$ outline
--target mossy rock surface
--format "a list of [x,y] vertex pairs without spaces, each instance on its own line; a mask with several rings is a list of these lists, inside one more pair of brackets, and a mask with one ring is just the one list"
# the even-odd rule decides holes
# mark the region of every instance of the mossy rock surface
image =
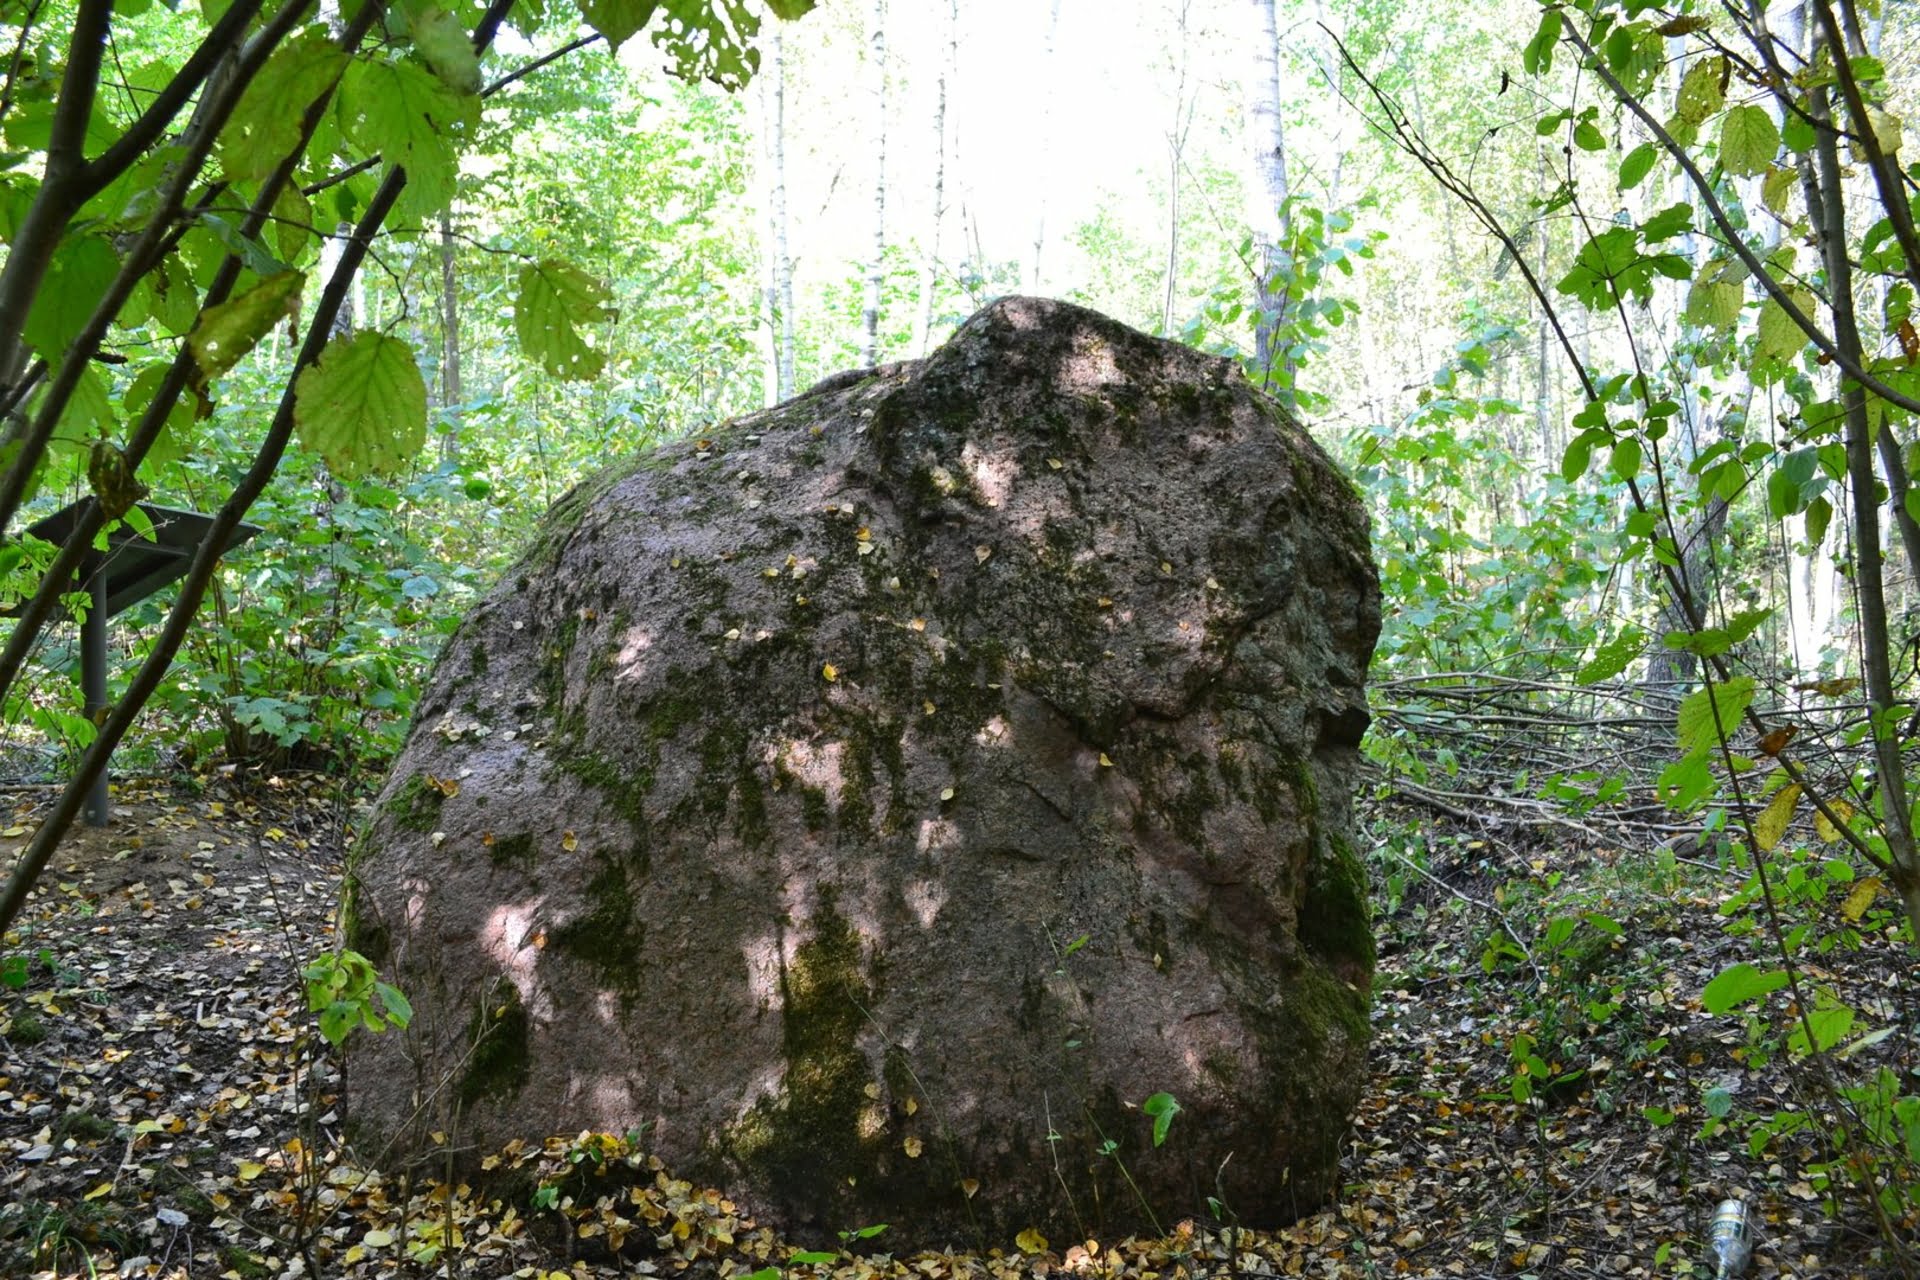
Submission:
[[[982,311],[930,358],[830,380],[798,400],[614,466],[560,503],[535,545],[449,643],[352,873],[355,936],[379,940],[417,1012],[409,1034],[357,1038],[351,1073],[355,1124],[384,1131],[457,1129],[474,1160],[511,1138],[641,1129],[676,1173],[721,1184],[763,1221],[803,1240],[886,1221],[890,1246],[1003,1246],[1028,1225],[1059,1239],[1132,1231],[1145,1221],[1108,1142],[1163,1221],[1201,1212],[1217,1193],[1251,1226],[1313,1208],[1335,1189],[1338,1145],[1362,1083],[1372,952],[1362,873],[1346,828],[1380,599],[1362,515],[1348,485],[1306,433],[1222,362],[1063,304],[1014,297]],[[1160,1149],[1136,1104],[1164,1090],[1183,1107]]]

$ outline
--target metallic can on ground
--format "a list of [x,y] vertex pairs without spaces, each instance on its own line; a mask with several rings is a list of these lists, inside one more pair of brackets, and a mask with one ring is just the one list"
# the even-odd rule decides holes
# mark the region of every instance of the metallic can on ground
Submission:
[[1713,1217],[1708,1236],[1708,1253],[1713,1263],[1715,1280],[1733,1280],[1743,1274],[1752,1256],[1752,1238],[1748,1207],[1742,1200],[1729,1199],[1720,1203]]

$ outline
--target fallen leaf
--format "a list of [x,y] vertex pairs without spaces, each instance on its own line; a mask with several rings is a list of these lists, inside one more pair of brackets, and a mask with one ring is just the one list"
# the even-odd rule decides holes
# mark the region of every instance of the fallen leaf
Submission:
[[561,843],[564,850],[570,852],[575,851],[578,846],[578,840],[574,830],[568,829],[563,834]]
[[1044,1252],[1048,1247],[1048,1240],[1031,1226],[1018,1233],[1015,1243],[1022,1252],[1032,1255]]
[[903,1143],[903,1149],[909,1159],[916,1159],[922,1154],[923,1146],[921,1139],[917,1137],[907,1137]]
[[821,674],[826,681],[833,682],[838,679],[838,669],[831,663],[827,663],[823,665]]

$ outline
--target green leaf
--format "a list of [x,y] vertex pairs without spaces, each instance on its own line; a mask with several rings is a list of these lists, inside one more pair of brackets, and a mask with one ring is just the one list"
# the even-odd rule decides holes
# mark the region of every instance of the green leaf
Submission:
[[1523,67],[1529,75],[1542,75],[1551,69],[1554,49],[1562,30],[1563,18],[1558,7],[1549,7],[1544,10],[1535,34],[1523,51]]
[[1650,172],[1659,155],[1659,148],[1653,143],[1643,143],[1630,152],[1622,162],[1619,171],[1619,189],[1623,191],[1636,187]]
[[344,79],[338,108],[347,139],[406,171],[408,184],[397,208],[403,217],[425,217],[444,207],[452,199],[457,183],[457,146],[471,136],[479,120],[479,100],[476,94],[461,93],[431,73],[410,63],[377,58],[356,59]]
[[313,212],[309,201],[297,183],[290,182],[282,188],[272,208],[274,242],[282,261],[290,265],[295,263],[313,239]]
[[1607,145],[1604,135],[1595,125],[1587,121],[1581,121],[1575,128],[1573,141],[1577,147],[1588,152],[1596,152],[1606,149]]
[[1702,1005],[1710,1014],[1723,1015],[1738,1007],[1786,986],[1788,977],[1784,970],[1761,971],[1750,963],[1740,962],[1723,971],[1706,985],[1702,993]]
[[1678,739],[1681,750],[1688,755],[1705,753],[1717,744],[1720,730],[1730,736],[1736,732],[1740,719],[1755,695],[1755,683],[1752,677],[1740,676],[1695,691],[1684,699],[1678,713]]
[[[789,1260],[792,1265],[826,1265],[834,1263],[839,1257],[838,1253],[827,1251],[799,1251],[793,1254]],[[776,1276],[780,1273],[776,1269],[772,1274]]]
[[1724,265],[1720,260],[1712,260],[1704,267],[1689,290],[1685,310],[1686,321],[1698,328],[1724,333],[1731,331],[1738,321],[1745,301],[1744,284],[1720,278],[1720,267]]
[[1802,111],[1789,108],[1785,114],[1782,132],[1784,145],[1794,154],[1805,154],[1813,149],[1817,141],[1817,135],[1815,127]]
[[1762,199],[1767,208],[1777,214],[1785,214],[1787,202],[1798,176],[1796,169],[1775,166],[1770,168],[1762,182]]
[[604,367],[605,355],[590,348],[579,330],[589,325],[612,319],[615,313],[610,305],[610,292],[604,284],[565,262],[548,260],[522,267],[518,281],[519,292],[515,307],[515,328],[523,350],[553,376],[586,379],[597,377]]
[[[1811,546],[1817,546],[1823,543],[1833,515],[1833,507],[1826,497],[1817,497],[1809,501],[1805,514],[1806,520],[1805,534],[1807,543]],[[1918,490],[1909,489],[1906,498],[1910,510]]]
[[1822,991],[1816,1001],[1816,1007],[1807,1014],[1806,1023],[1812,1029],[1814,1044],[1809,1046],[1806,1026],[1796,1028],[1788,1038],[1789,1051],[1799,1055],[1807,1055],[1814,1047],[1823,1053],[1838,1044],[1850,1033],[1856,1019],[1855,1009],[1836,1001],[1831,994]]
[[412,1020],[413,1013],[411,1003],[398,988],[384,982],[377,982],[375,986],[385,1015],[396,1027],[405,1028]]
[[1724,91],[1729,69],[1725,56],[1717,55],[1697,60],[1688,68],[1677,95],[1673,123],[1684,126],[1689,138],[1697,127],[1721,108],[1725,99]]
[[578,0],[581,16],[588,25],[607,39],[610,46],[616,50],[627,40],[644,28],[658,7],[658,0]]
[[331,340],[314,366],[302,372],[296,384],[295,419],[304,446],[318,453],[338,476],[349,479],[367,473],[396,471],[424,445],[426,429],[426,389],[411,348],[404,342],[369,330]]
[[767,0],[767,7],[776,17],[784,21],[793,21],[812,11],[818,0]]
[[256,345],[282,318],[299,316],[299,296],[305,277],[298,271],[285,271],[265,278],[237,298],[204,311],[187,342],[199,369],[201,386],[226,373]]
[[34,296],[24,327],[26,341],[51,363],[57,363],[69,344],[78,336],[105,292],[110,288],[120,269],[120,260],[107,240],[95,235],[65,240],[54,253],[41,287]]
[[1590,436],[1584,433],[1572,439],[1564,455],[1561,468],[1562,478],[1569,484],[1577,482],[1584,476],[1590,464],[1593,442]]
[[323,27],[313,26],[283,43],[248,86],[218,141],[221,167],[231,181],[257,181],[269,175],[299,143],[302,119],[308,107],[331,88],[347,63],[347,55],[340,50]]
[[1642,451],[1639,442],[1631,437],[1620,439],[1613,447],[1610,460],[1610,468],[1614,475],[1621,480],[1632,480],[1638,475],[1642,459]]
[[1640,233],[1643,239],[1649,244],[1688,232],[1692,229],[1694,210],[1690,204],[1682,202],[1669,206],[1654,215],[1641,225]]
[[477,93],[483,85],[479,61],[466,26],[450,13],[436,6],[431,6],[416,14],[412,21],[411,32],[414,46],[428,66],[452,89],[463,94]]
[[[1808,338],[1805,332],[1778,302],[1770,296],[1762,305],[1758,320],[1755,353],[1757,358],[1791,359],[1807,344]],[[1811,291],[1791,287],[1787,293],[1802,314],[1812,318],[1816,303]]]
[[1147,1098],[1141,1105],[1142,1112],[1153,1118],[1152,1145],[1157,1148],[1164,1144],[1173,1118],[1183,1109],[1171,1093],[1159,1092]]
[[1719,156],[1722,167],[1730,174],[1738,176],[1759,176],[1769,170],[1780,147],[1779,131],[1769,113],[1759,106],[1737,106],[1728,110],[1721,123]]

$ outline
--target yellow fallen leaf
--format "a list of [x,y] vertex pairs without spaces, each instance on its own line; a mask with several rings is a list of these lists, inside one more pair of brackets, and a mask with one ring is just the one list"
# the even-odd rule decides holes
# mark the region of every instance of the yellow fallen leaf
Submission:
[[903,1143],[903,1148],[909,1159],[916,1159],[922,1154],[923,1148],[922,1141],[916,1137],[907,1137]]
[[1164,575],[1171,575],[1173,571],[1173,567],[1169,561],[1162,561],[1160,564],[1160,572]]
[[955,789],[951,787],[942,788],[940,795],[941,802],[947,802],[953,800],[955,795]]
[[264,1164],[252,1161],[242,1160],[238,1166],[238,1179],[243,1182],[249,1182],[257,1178],[265,1169]]
[[347,1249],[343,1257],[345,1264],[352,1265],[362,1260],[368,1255],[364,1245],[356,1244]]
[[1045,1251],[1048,1247],[1048,1240],[1033,1227],[1028,1227],[1017,1235],[1015,1242],[1021,1251],[1030,1255],[1038,1254]]
[[869,1081],[864,1087],[863,1093],[870,1099],[877,1099],[880,1095],[880,1087],[878,1083]]
[[1063,468],[1063,462],[1058,458],[1050,457],[1045,460],[1050,469],[1057,470]]
[[833,682],[837,680],[839,674],[837,668],[831,663],[827,663],[823,665],[821,674],[826,681]]
[[911,620],[908,625],[911,630],[918,632],[924,632],[926,629],[926,621],[922,618],[915,618]]
[[90,1201],[104,1197],[112,1191],[114,1185],[110,1182],[100,1184],[86,1194],[83,1199]]
[[865,542],[871,540],[871,531],[869,526],[861,526],[856,532],[856,539],[861,542]]
[[26,833],[26,827],[17,824],[7,827],[4,831],[0,831],[0,836],[8,838],[14,838],[22,836]]
[[393,1234],[385,1230],[376,1229],[367,1231],[361,1242],[369,1248],[382,1248],[390,1246],[394,1240]]
[[964,1196],[968,1199],[973,1198],[980,1188],[980,1181],[971,1177],[961,1180],[961,1187]]
[[904,1109],[908,1116],[912,1116],[916,1114],[918,1109],[917,1099],[910,1096],[905,1100]]
[[1106,753],[1102,752],[1098,758],[1098,762],[1101,767],[1106,768],[1113,767],[1114,763]]
[[991,547],[984,545],[977,545],[974,550],[978,563],[984,563],[992,556],[993,552]]
[[578,844],[576,833],[569,828],[563,833],[562,842],[563,849],[569,852],[576,851]]
[[936,704],[930,700],[925,700],[923,703],[923,711],[926,716],[931,716],[935,714],[937,710]]

